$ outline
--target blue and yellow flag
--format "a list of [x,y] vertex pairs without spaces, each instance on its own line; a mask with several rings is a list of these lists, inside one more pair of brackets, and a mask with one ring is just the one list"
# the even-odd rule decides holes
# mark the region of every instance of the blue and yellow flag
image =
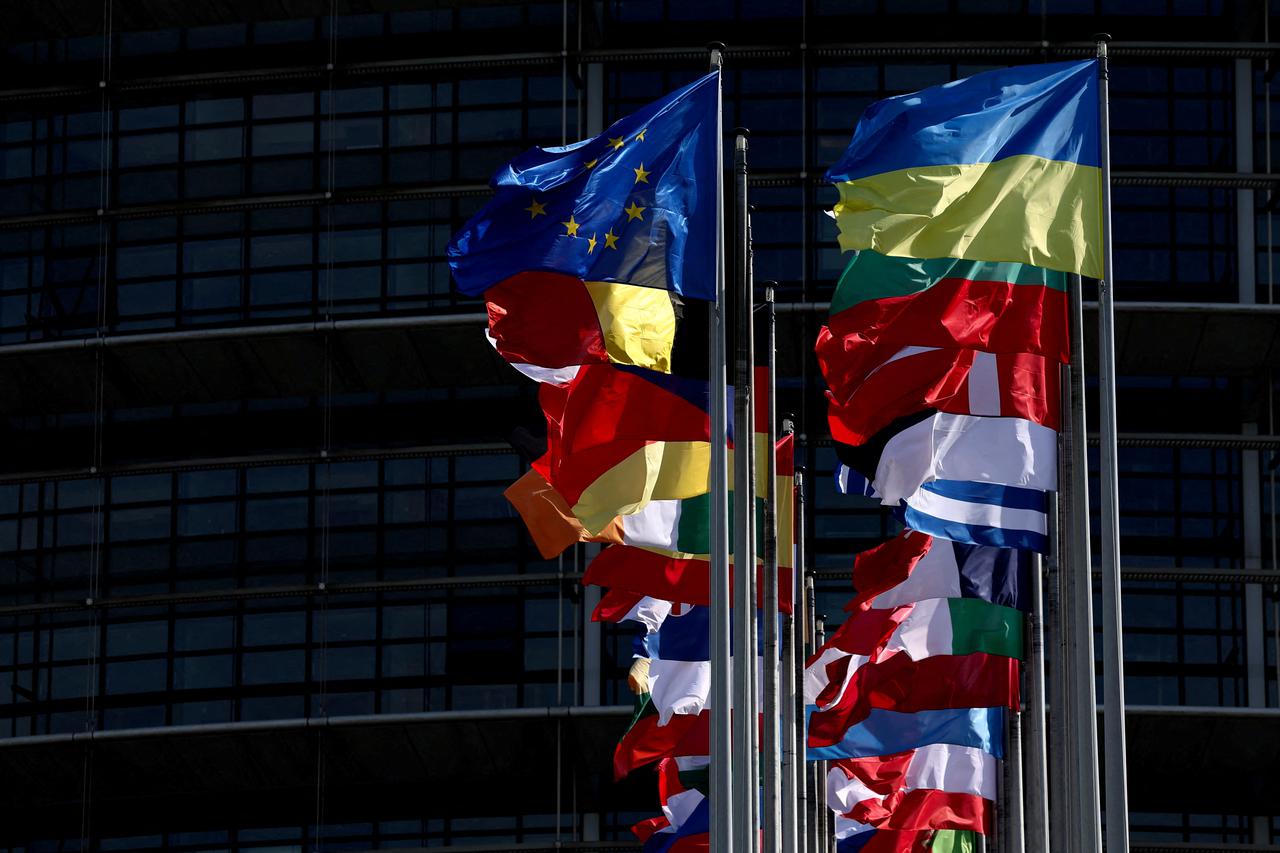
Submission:
[[714,300],[716,245],[715,212],[720,143],[717,137],[719,75],[714,72],[616,122],[600,136],[564,147],[529,150],[498,171],[491,181],[497,194],[454,238],[447,251],[460,292],[475,296],[523,271],[555,272],[587,282],[617,283],[663,289],[701,300]]
[[1048,269],[1102,277],[1100,137],[1097,60],[999,69],[874,104],[866,110],[842,159],[828,171],[827,179],[837,184],[841,197],[834,209],[843,250],[871,249],[889,256],[1027,263]]

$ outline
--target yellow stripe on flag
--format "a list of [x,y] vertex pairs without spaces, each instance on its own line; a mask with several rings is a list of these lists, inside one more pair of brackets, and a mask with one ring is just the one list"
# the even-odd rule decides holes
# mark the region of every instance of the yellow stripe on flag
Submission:
[[581,493],[572,511],[590,534],[600,533],[616,516],[635,513],[653,500],[668,500],[689,498],[707,492],[709,480],[710,446],[708,442],[690,441],[651,442],[605,472]]
[[586,282],[585,286],[598,315],[607,353],[613,362],[641,367],[669,373],[671,368],[671,355],[676,329],[676,317],[668,290],[611,282]]
[[892,171],[838,184],[840,199],[833,210],[840,231],[839,240],[842,250],[871,249],[884,255],[918,258],[954,258],[983,261],[1014,262],[1101,278],[1101,172],[1095,167],[1029,155],[1017,155],[990,163],[927,166]]

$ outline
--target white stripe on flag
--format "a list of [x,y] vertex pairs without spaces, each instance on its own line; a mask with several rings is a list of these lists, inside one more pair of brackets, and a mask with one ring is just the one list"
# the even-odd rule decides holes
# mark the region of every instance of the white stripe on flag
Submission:
[[827,803],[828,807],[839,814],[849,813],[858,803],[868,799],[881,800],[883,796],[870,789],[858,779],[847,776],[844,771],[838,768],[833,768],[828,772],[827,789]]
[[961,597],[959,568],[955,558],[955,550],[949,541],[935,538],[929,550],[915,565],[906,580],[875,597],[870,606],[880,609],[895,607],[923,600]]
[[895,629],[879,656],[879,660],[895,653],[905,653],[913,660],[920,660],[929,656],[951,654],[953,646],[953,633],[950,609],[947,598],[932,598],[916,602],[906,617]]
[[670,831],[674,832],[685,823],[704,799],[704,795],[696,789],[688,789],[668,797],[662,809],[671,825]]
[[833,661],[846,656],[847,653],[835,648],[828,648],[823,650],[817,660],[806,666],[803,687],[805,705],[811,705],[816,704],[817,698],[830,682],[826,670],[827,665]]
[[879,365],[866,375],[869,377],[888,365],[902,359],[921,354],[938,350],[938,347],[913,346],[907,346],[900,350],[885,362]]
[[950,744],[931,744],[917,749],[908,766],[905,776],[905,790],[931,789],[960,794],[970,794],[992,800],[997,799],[997,781],[998,759],[980,749]]
[[939,479],[981,482],[1048,490],[1056,490],[1056,431],[1027,420],[1015,418],[995,418],[937,413],[891,437],[882,451],[873,485],[880,495],[883,504],[892,505],[910,496],[924,483]]
[[[580,370],[579,366],[575,365],[558,368],[549,368],[525,363],[507,362],[515,369],[534,381],[556,385],[565,385],[574,379]],[[489,343],[497,352],[497,344],[487,328],[484,333]]]
[[[659,717],[658,726],[665,726],[674,715],[697,714],[709,707],[710,687],[710,663],[706,661],[674,661],[651,658],[649,672],[649,686],[650,698]],[[763,701],[763,659],[757,656],[757,702]]]
[[1001,412],[1001,404],[997,368],[996,355],[984,352],[975,352],[973,362],[968,375],[969,399],[969,410],[972,415],[1000,416]]
[[638,512],[621,516],[624,544],[652,547],[675,551],[681,507],[681,500],[660,500],[650,502]]
[[633,621],[641,623],[646,629],[646,633],[652,634],[657,632],[673,608],[672,602],[647,596],[640,599],[619,621]]
[[905,502],[916,510],[944,520],[957,522],[962,524],[1001,528],[1011,530],[1027,530],[1043,534],[1047,532],[1047,517],[1045,513],[1035,510],[1004,507],[1000,505],[965,501],[941,495],[926,489],[920,489]]

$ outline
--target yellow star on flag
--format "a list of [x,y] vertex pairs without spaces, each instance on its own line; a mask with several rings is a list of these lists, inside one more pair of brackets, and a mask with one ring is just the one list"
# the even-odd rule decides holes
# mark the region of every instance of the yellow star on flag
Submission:
[[648,183],[648,177],[650,172],[644,169],[643,163],[641,163],[639,167],[632,170],[636,173],[635,183],[641,182]]
[[635,220],[643,221],[643,213],[647,208],[639,206],[633,200],[628,207],[624,208],[624,212],[628,215],[628,222]]
[[624,140],[621,136],[617,138],[609,138],[609,143],[613,148],[615,150],[620,149],[624,144]]
[[594,168],[598,161],[598,157],[585,163],[586,168],[590,169]]
[[647,128],[640,130],[635,137],[637,141],[644,141]]
[[612,227],[604,234],[605,243],[607,249],[617,249],[618,236],[612,233]]
[[593,233],[592,237],[588,239],[588,253],[592,254],[597,243],[596,235]]
[[546,215],[545,204],[540,202],[535,198],[531,200],[531,205],[523,209],[531,213],[531,219],[535,218],[539,215]]
[[571,214],[570,220],[560,223],[566,227],[566,236],[576,236],[580,224],[575,222],[573,215]]

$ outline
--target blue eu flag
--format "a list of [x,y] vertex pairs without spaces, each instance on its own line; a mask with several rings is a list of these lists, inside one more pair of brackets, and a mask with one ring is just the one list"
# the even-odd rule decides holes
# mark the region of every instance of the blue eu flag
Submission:
[[717,136],[719,75],[716,71],[618,121],[600,136],[564,147],[530,149],[499,170],[491,181],[497,195],[456,234],[447,251],[459,291],[474,296],[517,273],[536,270],[562,273],[586,281],[614,282],[665,289],[700,300],[715,299],[715,211],[720,142]]

